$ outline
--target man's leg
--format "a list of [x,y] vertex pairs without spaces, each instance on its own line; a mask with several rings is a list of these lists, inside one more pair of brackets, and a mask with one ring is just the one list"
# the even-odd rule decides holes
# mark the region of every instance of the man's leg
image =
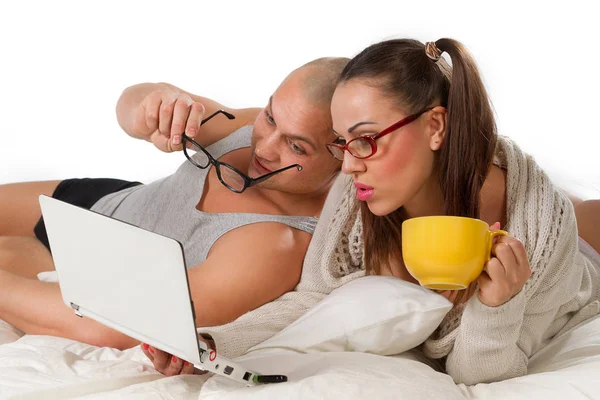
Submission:
[[[40,194],[52,195],[59,182],[40,182],[31,184],[0,185],[0,218],[8,217],[9,223],[0,220],[0,228],[3,234],[22,235],[0,237],[0,319],[29,334],[53,335],[72,339],[99,346],[108,346],[123,349],[136,346],[139,342],[87,318],[82,319],[75,316],[72,310],[63,303],[58,284],[37,281],[37,273],[55,269],[49,250],[34,236],[33,229],[41,214],[37,198]],[[26,226],[21,225],[18,218],[11,218],[11,211],[21,216]]]
[[29,182],[8,184],[0,185],[0,237],[5,236],[25,236],[34,237],[34,233],[33,229],[41,216],[41,211],[38,199],[39,195],[43,194],[51,197],[60,181],[42,181],[40,182]]
[[582,238],[596,250],[600,253],[600,200],[589,200],[574,204],[577,221],[579,236]]
[[36,276],[37,272],[53,269],[53,263],[50,253],[40,241],[32,237],[2,237],[0,241],[0,318],[20,330],[29,334],[53,335],[68,338],[99,346],[109,346],[123,349],[138,345],[137,341],[102,325],[89,318],[79,318],[74,315],[73,310],[64,304],[58,284],[38,281]]
[[0,320],[3,320],[18,329],[29,334],[58,336],[79,341],[97,346],[106,346],[124,349],[136,346],[140,342],[117,331],[111,329],[89,318],[80,318],[75,316],[73,310],[64,304],[58,283],[43,282],[18,276],[7,271],[0,270]]
[[6,236],[0,238],[0,269],[2,269],[23,277],[37,279],[37,274],[44,271],[50,271],[54,270],[54,265],[52,257],[48,250],[37,238],[29,236]]
[[35,237],[34,228],[41,216],[41,211],[38,198],[41,194],[52,196],[60,181],[43,181],[39,182],[29,182],[0,185],[0,268],[21,276],[36,279],[38,272],[54,270],[54,265],[49,250]]

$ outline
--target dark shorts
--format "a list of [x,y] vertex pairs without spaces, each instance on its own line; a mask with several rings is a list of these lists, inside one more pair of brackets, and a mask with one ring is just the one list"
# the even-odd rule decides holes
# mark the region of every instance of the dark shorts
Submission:
[[[139,182],[132,182],[115,179],[103,178],[84,178],[82,179],[70,179],[61,181],[52,195],[52,197],[83,208],[90,209],[98,200],[107,195],[113,193],[142,184]],[[34,228],[35,236],[50,250],[49,243],[43,217],[41,217]]]

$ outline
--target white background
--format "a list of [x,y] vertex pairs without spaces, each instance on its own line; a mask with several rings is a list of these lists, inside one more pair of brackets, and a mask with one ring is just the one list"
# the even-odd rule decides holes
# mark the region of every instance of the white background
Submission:
[[314,58],[324,56],[352,56],[368,45],[390,37],[413,37],[425,42],[448,36],[462,41],[476,58],[495,108],[500,132],[512,137],[558,181],[583,197],[600,197],[600,130],[598,126],[600,87],[599,55],[600,29],[593,1],[571,1],[566,5],[552,2],[366,1],[110,1],[2,1],[0,8],[0,183],[78,177],[113,177],[149,181],[172,172],[184,159],[183,154],[163,154],[147,143],[129,138],[117,125],[113,108],[123,88],[143,81],[165,81],[233,107],[261,106],[289,71]]

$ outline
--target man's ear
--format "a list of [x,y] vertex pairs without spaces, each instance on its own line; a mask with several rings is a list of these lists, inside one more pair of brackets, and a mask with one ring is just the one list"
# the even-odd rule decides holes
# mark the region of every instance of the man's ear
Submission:
[[444,107],[436,106],[429,112],[427,125],[428,135],[430,138],[430,148],[432,151],[436,151],[440,149],[445,139],[446,133],[447,123],[447,111]]

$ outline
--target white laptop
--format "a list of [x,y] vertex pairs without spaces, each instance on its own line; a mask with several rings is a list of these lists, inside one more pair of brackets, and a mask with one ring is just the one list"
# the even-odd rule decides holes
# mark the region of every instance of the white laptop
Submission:
[[251,386],[260,383],[285,382],[287,378],[281,375],[260,375],[218,355],[197,339],[194,310],[189,288],[182,246],[175,240],[91,211],[42,195],[39,200],[57,273],[63,300],[79,317],[88,317],[127,335],[192,363],[198,368],[226,376]]

